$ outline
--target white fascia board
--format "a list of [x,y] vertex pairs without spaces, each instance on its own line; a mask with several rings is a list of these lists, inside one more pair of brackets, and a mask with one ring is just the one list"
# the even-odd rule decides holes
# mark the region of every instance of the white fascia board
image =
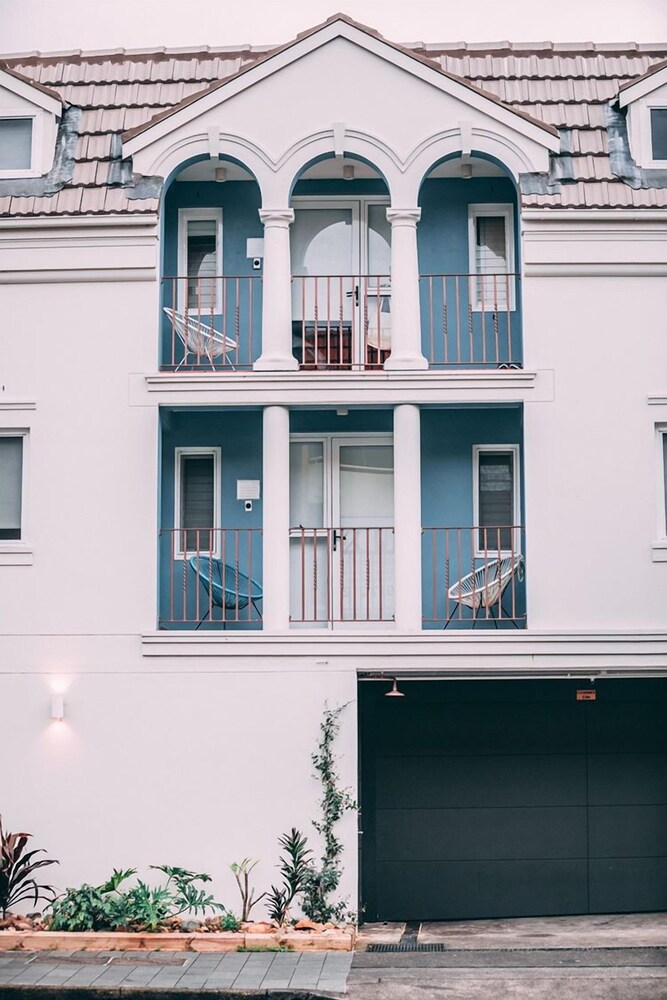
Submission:
[[173,114],[157,122],[123,144],[123,157],[130,157],[191,120],[195,119],[306,55],[311,53],[337,38],[343,38],[488,116],[500,122],[509,128],[553,152],[560,151],[560,138],[545,128],[533,123],[481,94],[441,73],[436,69],[345,22],[339,21],[325,26],[320,30],[269,57]]
[[624,108],[635,101],[651,93],[655,90],[667,83],[667,65],[662,69],[649,75],[624,89],[619,92],[618,103],[620,108]]
[[0,86],[5,89],[28,101],[34,105],[57,117],[62,116],[63,102],[51,96],[39,89],[5,71],[0,68]]

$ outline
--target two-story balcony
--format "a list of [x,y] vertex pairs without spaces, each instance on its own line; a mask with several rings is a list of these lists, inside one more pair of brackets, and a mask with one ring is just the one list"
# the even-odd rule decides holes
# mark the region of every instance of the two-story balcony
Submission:
[[[378,371],[389,361],[398,335],[394,307],[398,283],[405,283],[404,264],[392,258],[392,228],[389,192],[379,174],[370,166],[328,159],[311,166],[295,181],[289,207],[289,260],[283,276],[285,300],[291,303],[291,340],[286,349],[300,371]],[[499,369],[522,366],[521,290],[514,185],[498,165],[473,156],[466,161],[448,160],[435,167],[421,185],[417,230],[418,267],[409,280],[414,282],[416,348],[431,370]],[[276,303],[265,298],[264,286],[272,244],[264,240],[258,185],[247,171],[231,163],[204,161],[185,168],[166,192],[160,310],[161,368],[166,371],[240,371],[252,369],[262,357],[268,308],[271,320]]]
[[415,627],[449,634],[461,629],[525,628],[525,537],[522,525],[521,408],[484,406],[472,410],[454,406],[422,409],[416,416],[419,481],[410,488],[421,501],[417,514],[416,548],[399,558],[411,525],[399,511],[397,490],[405,488],[397,476],[400,457],[394,450],[395,413],[388,409],[318,410],[295,408],[289,412],[288,450],[289,510],[276,540],[266,535],[276,531],[273,506],[280,500],[263,478],[267,448],[271,449],[260,410],[172,411],[164,416],[162,436],[162,529],[159,536],[160,592],[159,626],[167,629],[256,631],[264,628],[265,602],[282,591],[288,611],[284,627],[297,631],[391,631],[399,627],[400,603],[409,585],[422,610]]

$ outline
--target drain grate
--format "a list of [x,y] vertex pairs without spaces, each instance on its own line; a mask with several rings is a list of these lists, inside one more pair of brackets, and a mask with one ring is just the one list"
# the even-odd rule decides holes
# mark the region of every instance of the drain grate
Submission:
[[445,951],[445,946],[441,943],[419,943],[415,940],[403,940],[396,943],[372,943],[368,945],[366,951],[370,953],[394,953],[417,952],[441,952]]

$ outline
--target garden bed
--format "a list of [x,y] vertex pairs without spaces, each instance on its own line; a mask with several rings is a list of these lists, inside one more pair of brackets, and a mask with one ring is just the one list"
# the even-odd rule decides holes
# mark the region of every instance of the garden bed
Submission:
[[67,951],[90,950],[225,952],[243,950],[269,950],[283,949],[296,952],[315,950],[353,951],[357,932],[354,928],[336,928],[329,930],[276,930],[265,932],[196,932],[192,933],[92,932],[60,932],[25,930],[0,930],[0,951],[20,950],[33,951]]

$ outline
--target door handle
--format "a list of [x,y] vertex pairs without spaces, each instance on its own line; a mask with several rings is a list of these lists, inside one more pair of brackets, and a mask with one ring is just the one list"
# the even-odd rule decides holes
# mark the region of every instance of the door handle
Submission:
[[359,299],[360,293],[359,284],[355,284],[354,289],[349,291],[345,293],[347,297],[354,297],[355,306],[359,306]]
[[340,533],[334,529],[333,536],[333,552],[337,551],[337,545],[339,541],[344,541],[346,537],[341,531]]

